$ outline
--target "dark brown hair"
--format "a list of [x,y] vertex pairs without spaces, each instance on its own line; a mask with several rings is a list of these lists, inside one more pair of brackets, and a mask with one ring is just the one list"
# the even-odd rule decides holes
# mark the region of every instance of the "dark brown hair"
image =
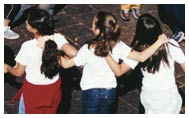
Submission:
[[59,51],[57,50],[57,46],[55,42],[51,40],[49,40],[45,42],[45,46],[42,57],[41,73],[44,73],[45,76],[51,79],[59,72],[59,66],[58,59]]
[[114,15],[108,12],[104,12],[102,11],[98,13],[96,17],[97,19],[97,21],[95,23],[96,28],[100,29],[99,30],[99,34],[92,40],[87,44],[89,44],[88,47],[90,48],[91,45],[95,45],[95,55],[102,57],[103,57],[107,56],[110,51],[111,53],[113,48],[117,42],[120,35],[121,31],[117,24],[117,21]]

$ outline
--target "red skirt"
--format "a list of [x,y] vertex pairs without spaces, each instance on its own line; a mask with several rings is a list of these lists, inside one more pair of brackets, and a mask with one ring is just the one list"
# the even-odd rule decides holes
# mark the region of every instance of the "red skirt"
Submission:
[[23,95],[25,107],[25,113],[28,114],[55,114],[59,105],[59,104],[61,100],[61,94],[62,96],[61,87],[61,78],[59,78],[55,83],[47,85],[36,85],[29,83],[25,78],[23,85],[19,91],[18,91],[16,95],[11,101],[12,102],[13,102],[20,99],[22,93]]

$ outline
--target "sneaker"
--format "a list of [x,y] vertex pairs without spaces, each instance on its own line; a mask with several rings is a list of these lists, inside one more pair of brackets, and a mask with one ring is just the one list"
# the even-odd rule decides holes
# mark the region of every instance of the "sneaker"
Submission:
[[129,10],[120,10],[120,15],[122,19],[122,20],[127,21],[129,21],[131,19],[129,18],[130,16]]
[[179,32],[178,32],[174,34],[172,34],[174,35],[170,38],[173,39],[178,42],[180,42],[186,39],[185,38],[185,37],[183,32],[181,31]]
[[5,27],[4,30],[4,38],[9,39],[18,39],[19,38],[19,34],[18,34],[11,30],[9,26],[7,27]]
[[137,19],[142,15],[140,9],[141,8],[131,8],[131,11],[134,18]]

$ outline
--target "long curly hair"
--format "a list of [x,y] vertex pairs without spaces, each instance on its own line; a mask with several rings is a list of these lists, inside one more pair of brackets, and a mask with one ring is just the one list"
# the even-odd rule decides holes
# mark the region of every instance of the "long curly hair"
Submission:
[[59,52],[57,48],[57,44],[53,41],[51,40],[49,40],[45,42],[45,46],[42,56],[42,62],[41,69],[41,73],[44,73],[45,76],[49,78],[51,78],[56,75],[59,71],[59,67],[58,58]]

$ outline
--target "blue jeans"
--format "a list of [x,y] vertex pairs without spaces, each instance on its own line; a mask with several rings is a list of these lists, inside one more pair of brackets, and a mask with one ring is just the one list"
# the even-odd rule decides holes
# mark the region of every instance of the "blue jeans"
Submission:
[[19,105],[18,115],[19,114],[25,114],[25,107],[24,102],[23,93],[20,98]]
[[94,88],[96,89],[91,89],[83,91],[82,92],[83,111],[84,114],[105,114],[109,113],[109,109],[113,102],[114,102],[116,95],[116,89],[114,88],[107,90],[109,89],[99,88]]

